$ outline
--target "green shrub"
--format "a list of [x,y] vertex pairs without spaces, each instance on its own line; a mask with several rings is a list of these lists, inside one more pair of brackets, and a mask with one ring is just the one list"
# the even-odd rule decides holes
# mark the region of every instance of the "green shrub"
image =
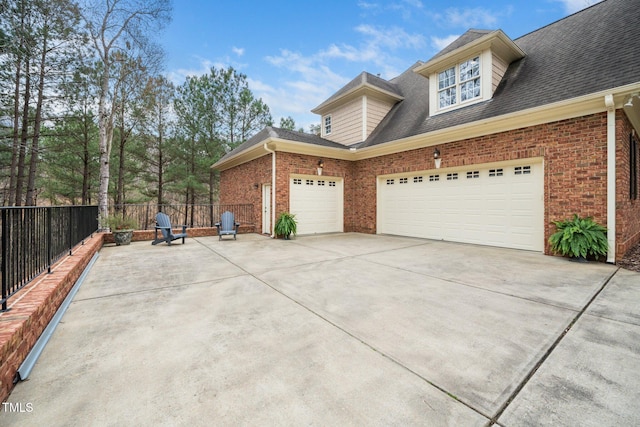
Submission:
[[120,215],[116,214],[117,215],[110,215],[103,221],[100,223],[107,225],[111,231],[118,230],[138,230],[138,223],[134,218],[127,216]]
[[592,217],[581,218],[575,213],[573,219],[569,219],[564,221],[554,221],[557,231],[549,237],[549,241],[553,252],[578,258],[587,258],[587,256],[592,256],[596,258],[606,255],[608,251],[607,228],[593,221]]
[[297,222],[295,218],[295,215],[287,212],[282,212],[279,216],[275,224],[274,231],[277,236],[282,236],[288,239],[289,235],[292,234],[297,235]]

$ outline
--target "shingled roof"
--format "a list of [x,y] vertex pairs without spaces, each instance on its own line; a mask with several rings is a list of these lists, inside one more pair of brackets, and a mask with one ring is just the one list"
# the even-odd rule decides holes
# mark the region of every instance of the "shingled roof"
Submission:
[[[525,57],[510,64],[491,100],[437,115],[409,113],[400,104],[411,102],[414,95],[426,98],[425,92],[429,81],[425,78],[419,81],[400,75],[398,83],[405,98],[391,113],[395,113],[395,119],[383,121],[362,146],[371,146],[402,138],[507,114],[611,89],[640,81],[640,17],[640,8],[636,0],[606,0],[519,38],[513,41],[525,52]],[[410,125],[403,114],[410,114],[421,122]],[[460,39],[484,35],[474,30],[474,34],[466,33]],[[456,41],[445,49],[449,51],[462,45]],[[428,111],[428,101],[421,105]]]
[[267,126],[248,140],[241,144],[233,150],[222,157],[217,163],[222,162],[247,149],[262,143],[271,138],[298,142],[332,148],[347,149],[344,145],[322,138],[318,135],[295,131],[269,126]]
[[492,32],[491,30],[470,29],[455,40],[431,58],[431,60],[435,59],[466,45]]
[[366,72],[363,72],[348,83],[320,105],[311,111],[315,113],[320,113],[325,106],[329,105],[353,92],[357,89],[366,87],[370,89],[387,95],[400,101],[403,97],[398,88],[395,84],[379,77]]
[[[361,148],[372,146],[408,137],[500,116],[619,87],[640,82],[640,9],[637,0],[606,0],[514,40],[515,44],[525,53],[525,57],[511,63],[490,100],[429,117],[429,80],[413,71],[421,62],[414,64],[398,77],[388,81],[365,72],[354,79],[314,110],[329,104],[363,84],[391,93],[400,99],[365,141],[354,146]],[[348,149],[349,148],[317,136],[270,127],[262,131],[223,158],[224,159],[264,140],[269,136],[323,146]],[[486,30],[469,30],[458,39],[434,56],[431,61],[492,32]]]

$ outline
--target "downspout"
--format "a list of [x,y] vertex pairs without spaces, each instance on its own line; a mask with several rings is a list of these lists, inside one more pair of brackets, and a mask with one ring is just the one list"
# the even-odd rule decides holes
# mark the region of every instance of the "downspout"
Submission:
[[268,152],[272,153],[272,178],[271,189],[272,193],[271,198],[271,214],[272,218],[271,219],[270,226],[272,231],[271,238],[275,238],[276,237],[274,232],[276,212],[276,154],[275,150],[268,149],[268,143],[264,143],[263,148]]
[[607,108],[607,226],[608,230],[607,235],[609,249],[607,256],[607,263],[615,263],[616,245],[616,133],[615,102],[612,94],[605,95],[605,105]]

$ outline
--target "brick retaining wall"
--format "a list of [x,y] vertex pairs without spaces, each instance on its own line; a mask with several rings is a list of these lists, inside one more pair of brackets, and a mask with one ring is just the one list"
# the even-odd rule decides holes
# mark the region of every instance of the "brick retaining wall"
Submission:
[[[35,279],[8,300],[9,311],[0,314],[0,401],[5,402],[14,386],[14,380],[17,371],[90,261],[104,244],[113,243],[112,233],[98,233],[73,249],[71,256],[67,256],[52,266],[52,274],[44,273]],[[217,236],[216,228],[192,228],[186,230],[189,237]],[[145,230],[134,232],[134,241],[154,240],[154,231]],[[253,232],[253,225],[239,227],[241,234]]]
[[103,234],[95,234],[82,244],[75,247],[71,256],[66,256],[52,267],[52,274],[43,273],[8,300],[9,311],[0,314],[0,400],[4,402],[12,390],[15,376],[18,369],[64,300],[71,289],[86,267],[95,253],[99,251],[103,243]]

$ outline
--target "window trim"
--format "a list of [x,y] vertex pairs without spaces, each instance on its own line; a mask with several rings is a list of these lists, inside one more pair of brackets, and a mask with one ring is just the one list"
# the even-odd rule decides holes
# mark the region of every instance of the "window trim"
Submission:
[[330,135],[332,132],[332,115],[330,114],[323,117],[323,131],[324,135]]
[[[483,85],[484,75],[482,53],[477,53],[466,58],[436,73],[436,105],[438,111],[444,111],[482,100],[483,98]],[[477,76],[473,75],[469,78],[463,81],[461,75],[461,67],[463,64],[477,60]],[[480,93],[476,96],[462,100],[462,87],[470,82],[474,82],[477,81],[477,85]],[[446,91],[453,91],[453,97],[455,97],[455,102],[441,107],[441,93]],[[452,78],[447,75],[443,81],[442,74],[454,69],[453,83],[442,87],[440,85],[442,81],[447,82]],[[449,93],[448,98],[452,97]]]

